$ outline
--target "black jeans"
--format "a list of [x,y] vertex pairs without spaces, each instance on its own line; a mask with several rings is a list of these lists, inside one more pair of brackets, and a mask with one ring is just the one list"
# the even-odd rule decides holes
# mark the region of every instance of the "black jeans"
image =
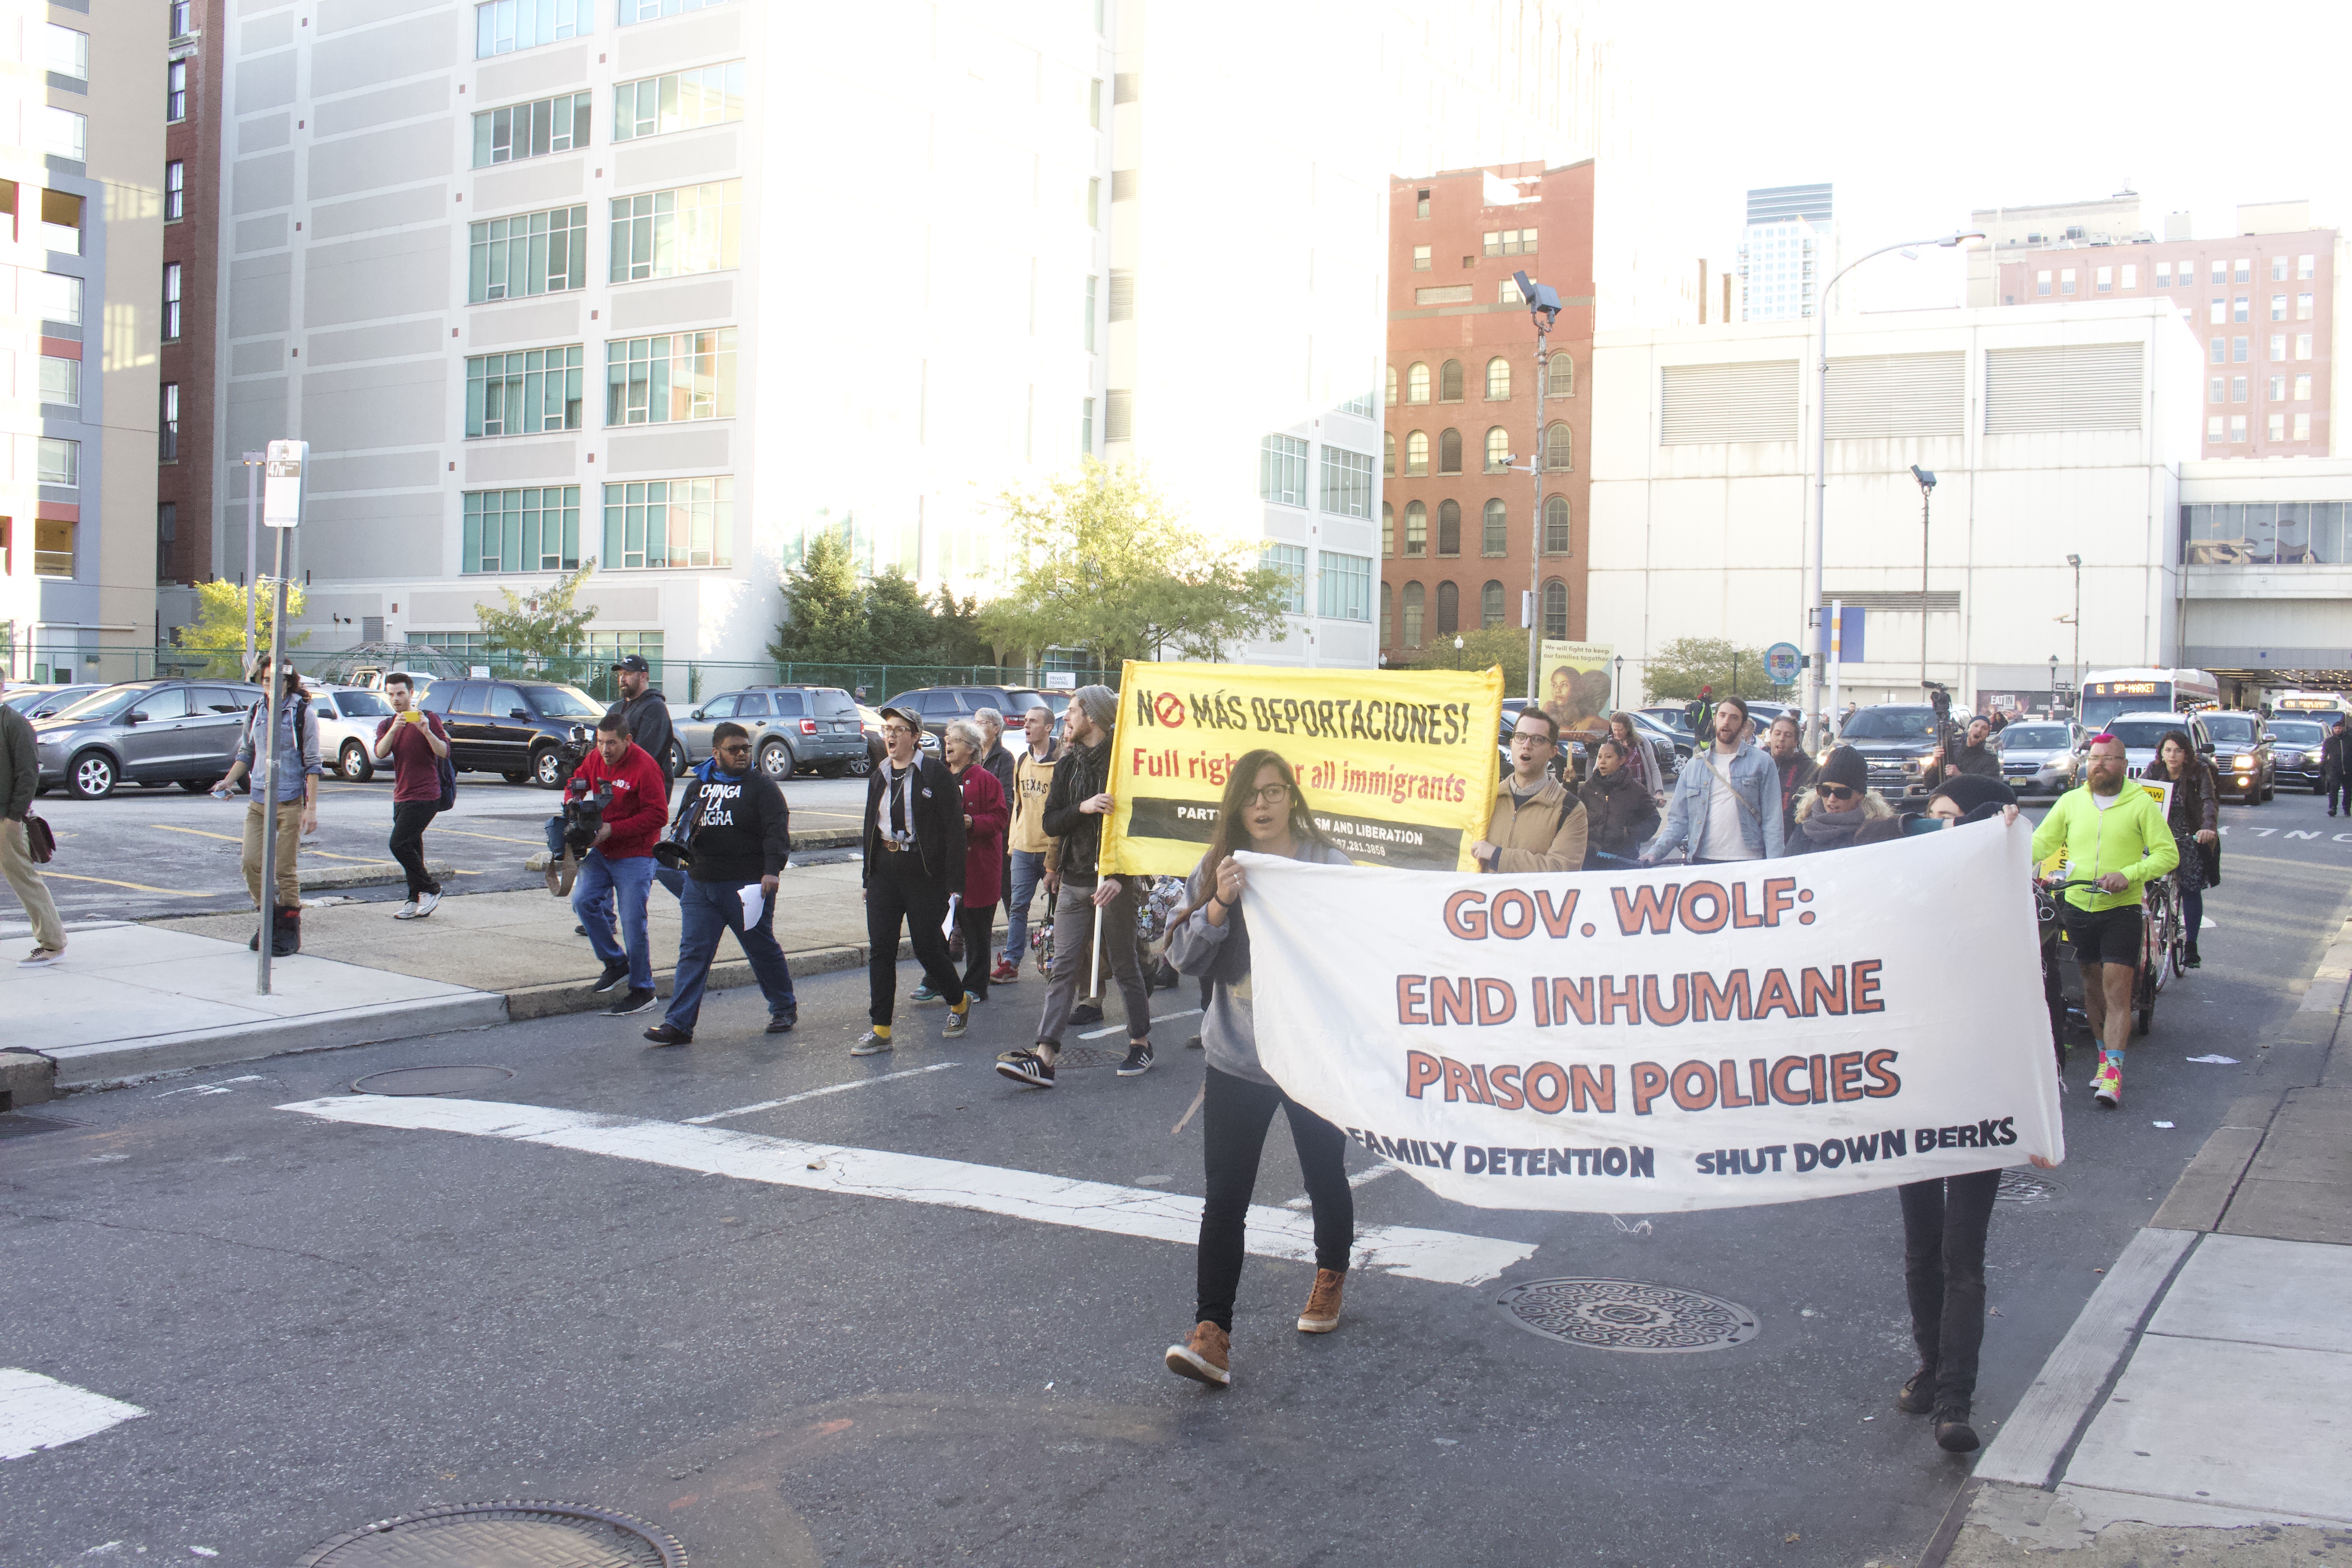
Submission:
[[991,904],[978,910],[959,906],[958,920],[966,955],[962,979],[965,991],[977,999],[987,999],[990,974],[998,955],[992,952],[992,933],[997,905]]
[[1995,1170],[1904,1184],[1898,1190],[1906,1237],[1906,1280],[1920,1365],[1932,1371],[1937,1408],[1968,1408],[1972,1402],[1985,1319],[1985,1253],[1988,1229],[2000,1174]]
[[866,900],[869,945],[870,1018],[877,1025],[889,1025],[894,1012],[899,939],[903,922],[929,984],[952,1007],[962,1003],[966,994],[948,952],[944,930],[950,897],[945,887],[924,871],[919,850],[886,851],[877,849],[869,864]]
[[1197,1257],[1197,1321],[1212,1321],[1230,1332],[1234,1300],[1244,1261],[1245,1224],[1267,1129],[1277,1106],[1286,1112],[1312,1210],[1318,1268],[1346,1272],[1354,1239],[1352,1194],[1344,1167],[1345,1137],[1337,1127],[1286,1097],[1279,1088],[1227,1074],[1207,1067],[1202,1113],[1205,1193]]
[[2339,775],[2326,783],[2325,787],[2328,809],[2333,814],[2340,807],[2347,811],[2352,811],[2352,775]]
[[405,873],[407,893],[412,901],[423,894],[441,892],[440,885],[427,872],[423,847],[423,834],[439,809],[437,800],[394,803],[394,824],[389,842],[389,851]]

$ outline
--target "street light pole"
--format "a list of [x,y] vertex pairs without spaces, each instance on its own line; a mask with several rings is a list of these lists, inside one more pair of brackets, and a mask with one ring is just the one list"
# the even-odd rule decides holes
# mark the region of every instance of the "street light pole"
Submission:
[[1544,521],[1543,481],[1547,458],[1545,398],[1548,387],[1549,335],[1560,308],[1555,289],[1532,281],[1523,269],[1513,275],[1530,312],[1537,333],[1535,450],[1529,465],[1534,476],[1534,507],[1530,529],[1530,587],[1528,600],[1528,698],[1531,702],[1539,700],[1540,637],[1543,614],[1541,564]]
[[1922,496],[1922,594],[1921,605],[1922,624],[1920,651],[1920,681],[1923,691],[1927,689],[1927,677],[1929,614],[1928,607],[1930,501],[1937,477],[1915,464],[1910,468],[1920,486]]
[[1832,276],[1818,296],[1817,395],[1814,414],[1816,428],[1815,489],[1811,557],[1808,575],[1808,604],[1809,657],[1804,697],[1807,748],[1819,751],[1824,720],[1820,709],[1821,666],[1822,662],[1823,552],[1825,543],[1827,338],[1829,302],[1835,285],[1845,274],[1875,257],[1897,250],[1915,253],[1923,247],[1956,247],[1966,241],[1984,238],[1982,232],[1957,230],[1944,237],[1888,245],[1862,256]]
[[2082,663],[2080,654],[2081,634],[2081,558],[2079,554],[2068,554],[2067,561],[2074,573],[2074,646],[2072,680],[2077,702],[2077,711],[2080,711],[2082,676]]

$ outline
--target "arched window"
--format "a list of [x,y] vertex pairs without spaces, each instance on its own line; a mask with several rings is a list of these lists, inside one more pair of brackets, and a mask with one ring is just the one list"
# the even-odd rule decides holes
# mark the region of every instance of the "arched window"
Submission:
[[1409,557],[1420,557],[1426,553],[1427,531],[1427,514],[1424,503],[1415,500],[1408,504],[1405,514],[1404,554]]
[[1542,590],[1543,637],[1562,641],[1568,637],[1569,615],[1568,589],[1564,580],[1553,578],[1546,581]]
[[1439,446],[1439,474],[1459,474],[1462,470],[1462,443],[1460,431],[1448,427],[1441,432]]
[[1570,554],[1571,551],[1570,503],[1566,497],[1555,495],[1546,498],[1543,552],[1548,554]]
[[1429,471],[1429,441],[1425,432],[1416,430],[1409,433],[1406,439],[1406,475],[1410,477],[1426,476]]
[[1507,357],[1497,356],[1489,360],[1486,368],[1486,396],[1488,401],[1507,401],[1511,395],[1511,372],[1510,363]]
[[1394,553],[1394,535],[1395,524],[1393,504],[1383,500],[1381,513],[1381,552],[1384,557],[1392,557]]
[[1383,581],[1381,591],[1380,644],[1384,647],[1394,646],[1394,595],[1392,585]]
[[1574,362],[1570,355],[1563,352],[1550,354],[1548,360],[1548,376],[1547,397],[1574,396],[1575,387]]
[[1394,478],[1396,474],[1397,444],[1393,433],[1383,433],[1383,476]]
[[1392,363],[1385,367],[1385,401],[1387,405],[1393,406],[1399,402],[1399,378],[1397,369]]
[[1507,506],[1501,499],[1494,498],[1486,502],[1483,514],[1482,554],[1488,556],[1500,556],[1507,553]]
[[1415,363],[1410,368],[1407,378],[1408,402],[1414,404],[1427,404],[1430,400],[1430,371],[1425,363]]
[[1441,637],[1451,637],[1459,631],[1459,586],[1450,580],[1438,584],[1436,596],[1437,602],[1437,635]]
[[1491,473],[1507,471],[1509,466],[1510,447],[1508,432],[1505,427],[1499,426],[1489,428],[1485,439],[1485,471]]
[[1422,647],[1424,602],[1423,585],[1416,582],[1406,584],[1403,592],[1403,643],[1409,649]]
[[1441,366],[1439,399],[1447,402],[1460,402],[1464,396],[1464,369],[1459,360],[1448,360]]
[[1505,626],[1505,590],[1501,581],[1488,580],[1481,589],[1480,610],[1480,626],[1483,630]]
[[1451,499],[1440,502],[1439,513],[1437,553],[1442,556],[1455,556],[1460,553],[1461,511],[1458,502]]
[[1545,468],[1550,471],[1558,472],[1572,470],[1572,432],[1566,423],[1557,423],[1549,426],[1545,439]]

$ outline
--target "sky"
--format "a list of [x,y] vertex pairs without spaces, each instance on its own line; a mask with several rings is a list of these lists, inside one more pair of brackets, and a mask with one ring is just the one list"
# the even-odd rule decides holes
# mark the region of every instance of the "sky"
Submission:
[[[2139,3],[1995,7],[1835,0],[1803,7],[1692,0],[1679,5],[1607,0],[1651,151],[1661,223],[1675,226],[1684,252],[1733,263],[1748,188],[1830,181],[1846,259],[1882,245],[1966,228],[1972,209],[2105,197],[2129,187],[2141,195],[2143,225],[2161,237],[2167,213],[2189,210],[2198,237],[2234,235],[2238,203],[2309,198],[2314,224],[2337,227],[2352,221],[2352,120],[2344,112],[2347,60],[2352,60],[2352,4],[2298,0],[2255,8]],[[1849,279],[1859,310],[1931,309],[1962,302],[1966,263],[1955,253],[1926,251],[1916,262],[1888,255]]]

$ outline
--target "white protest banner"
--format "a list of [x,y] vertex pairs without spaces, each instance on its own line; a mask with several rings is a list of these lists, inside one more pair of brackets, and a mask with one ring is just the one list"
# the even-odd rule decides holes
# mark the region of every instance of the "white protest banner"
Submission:
[[1757,1205],[1826,1196],[2025,1163],[2032,1154],[2063,1160],[2063,1134],[2028,873],[2029,824],[1979,824],[1816,856],[1616,873],[1484,876],[1322,866],[1244,855],[1256,1039],[1262,1064],[1286,1092],[1444,1196],[1479,1206],[1628,1214]]

